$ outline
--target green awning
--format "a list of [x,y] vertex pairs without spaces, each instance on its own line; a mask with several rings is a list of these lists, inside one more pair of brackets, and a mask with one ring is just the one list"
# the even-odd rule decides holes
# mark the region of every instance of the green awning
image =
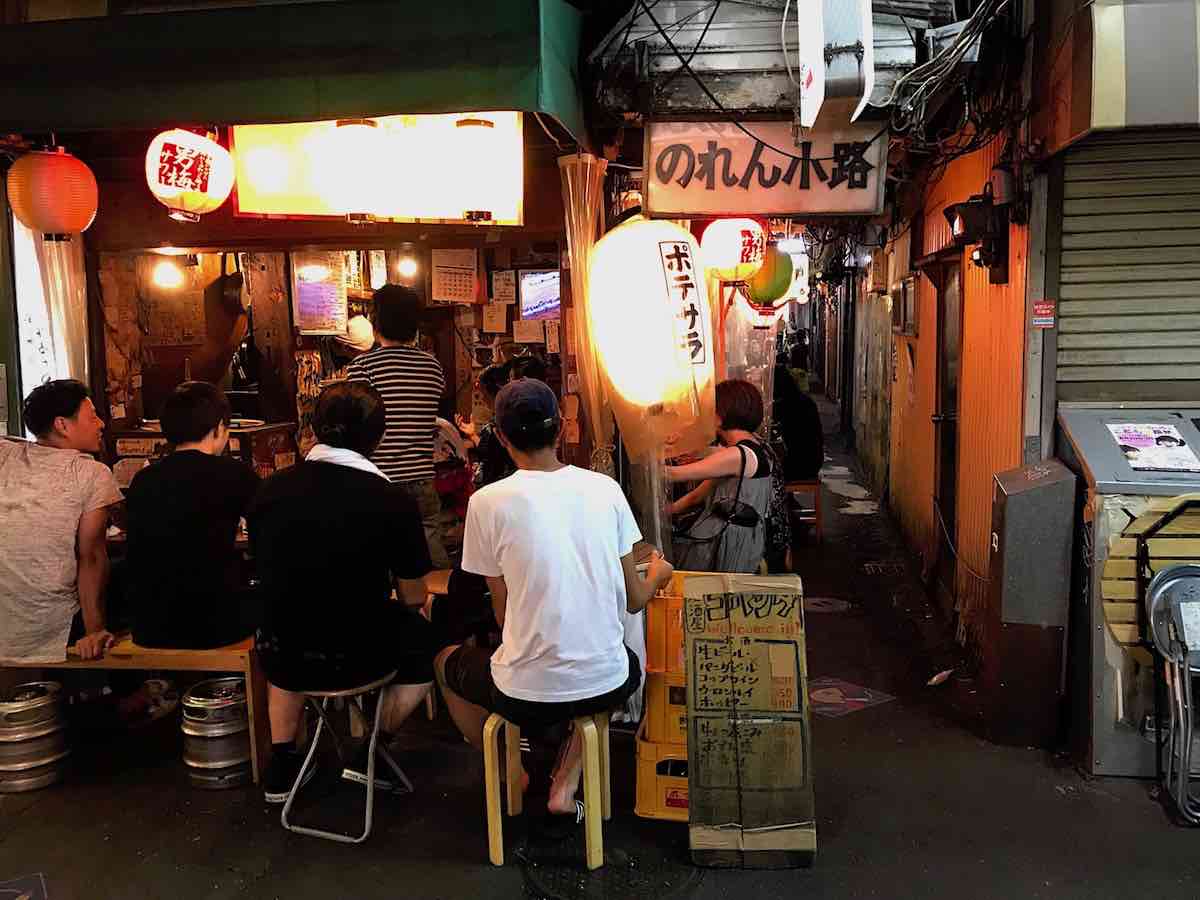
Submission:
[[26,132],[306,121],[346,117],[511,109],[552,115],[581,142],[586,141],[578,85],[580,13],[562,0],[407,0],[403,2],[348,2],[274,5],[57,21],[0,27],[0,130]]

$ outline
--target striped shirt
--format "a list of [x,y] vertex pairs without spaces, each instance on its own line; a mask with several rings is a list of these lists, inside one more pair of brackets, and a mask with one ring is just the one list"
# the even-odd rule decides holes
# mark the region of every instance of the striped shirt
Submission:
[[434,478],[433,449],[436,413],[445,385],[443,370],[434,356],[412,347],[379,347],[355,359],[347,369],[347,379],[370,383],[382,396],[386,409],[386,433],[371,461],[394,482],[416,481]]

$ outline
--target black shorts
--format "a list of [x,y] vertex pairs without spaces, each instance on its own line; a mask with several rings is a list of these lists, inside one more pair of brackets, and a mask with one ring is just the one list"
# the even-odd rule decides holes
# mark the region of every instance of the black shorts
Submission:
[[434,680],[432,659],[436,649],[431,624],[416,611],[397,604],[390,604],[381,622],[374,623],[375,627],[364,626],[361,645],[352,649],[288,646],[287,641],[260,628],[256,636],[256,644],[267,680],[280,689],[297,692],[346,690],[376,681],[393,670],[397,672],[393,684],[425,684]]
[[637,689],[641,682],[641,671],[638,658],[628,647],[624,647],[629,661],[629,674],[625,683],[614,690],[594,697],[564,702],[543,702],[522,700],[510,697],[499,690],[493,681],[490,663],[492,651],[480,648],[460,646],[445,661],[445,677],[447,687],[469,702],[499,714],[522,729],[540,731],[581,716],[591,715],[620,708]]

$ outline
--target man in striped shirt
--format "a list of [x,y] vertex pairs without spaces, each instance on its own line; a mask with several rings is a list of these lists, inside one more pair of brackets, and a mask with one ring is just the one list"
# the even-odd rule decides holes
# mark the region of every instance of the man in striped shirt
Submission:
[[442,542],[439,525],[440,501],[434,487],[433,446],[436,414],[445,386],[444,372],[435,357],[417,348],[418,326],[421,309],[420,297],[410,287],[389,284],[374,292],[375,329],[379,346],[354,360],[347,369],[347,379],[370,383],[382,396],[386,409],[386,433],[372,460],[386,476],[412,496],[419,507],[433,565],[437,569],[450,568],[450,562]]

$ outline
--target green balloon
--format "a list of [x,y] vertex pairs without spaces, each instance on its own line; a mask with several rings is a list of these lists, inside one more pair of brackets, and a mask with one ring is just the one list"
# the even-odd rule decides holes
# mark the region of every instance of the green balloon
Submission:
[[762,268],[752,277],[747,286],[747,293],[753,303],[763,305],[772,304],[786,294],[791,285],[793,277],[793,263],[790,255],[771,245],[766,251]]

